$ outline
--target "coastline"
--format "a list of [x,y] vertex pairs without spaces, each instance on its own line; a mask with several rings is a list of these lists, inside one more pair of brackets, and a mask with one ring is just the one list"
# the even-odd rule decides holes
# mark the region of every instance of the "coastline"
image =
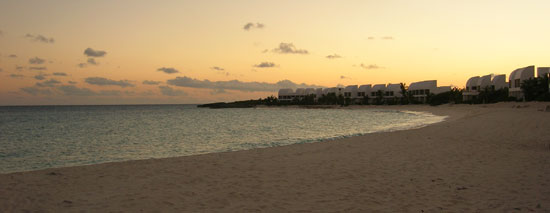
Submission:
[[501,103],[486,105],[445,105],[434,107],[422,105],[400,106],[364,106],[360,108],[378,108],[429,112],[433,114],[449,116],[445,121],[417,129],[376,133],[318,143],[310,143],[251,150],[160,159],[141,160],[5,174],[0,175],[0,211],[77,211],[81,210],[98,211],[350,211],[457,211],[461,212],[484,211],[510,211],[519,210],[550,211],[550,199],[550,112],[544,112],[547,103]]

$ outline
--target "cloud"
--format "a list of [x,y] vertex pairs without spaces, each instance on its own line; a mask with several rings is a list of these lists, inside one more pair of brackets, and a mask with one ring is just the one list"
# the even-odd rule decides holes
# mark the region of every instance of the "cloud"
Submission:
[[182,90],[177,90],[167,86],[159,86],[159,88],[162,94],[168,96],[182,96],[187,94]]
[[17,58],[17,55],[13,54],[8,55],[9,58]]
[[52,37],[48,38],[45,36],[39,34],[35,35],[27,33],[25,36],[25,38],[27,38],[32,41],[36,41],[46,43],[54,43],[55,41]]
[[341,77],[340,75],[340,79],[349,79],[349,77],[347,77],[342,75]]
[[272,62],[262,62],[260,63],[252,66],[259,68],[271,68],[276,66],[276,64]]
[[285,88],[306,88],[310,87],[315,88],[321,88],[322,86],[302,84],[297,84],[291,81],[287,80],[283,80],[276,83],[256,82],[243,82],[238,80],[222,81],[217,81],[201,80],[190,78],[185,76],[183,77],[176,77],[176,78],[167,80],[167,84],[175,86],[184,87],[197,88],[220,89],[234,90],[250,92],[258,91],[267,92],[274,92],[280,89]]
[[276,48],[272,49],[272,52],[283,54],[308,54],[308,51],[304,49],[298,49],[292,44],[294,43],[280,43],[278,48]]
[[34,78],[38,80],[43,80],[46,78],[44,77],[48,75],[42,74],[38,74],[40,75],[35,75]]
[[368,40],[375,40],[375,37],[368,37]]
[[22,66],[17,66],[14,68],[18,71],[21,71],[25,68]]
[[25,76],[18,74],[10,74],[9,77],[14,78],[22,78]]
[[213,89],[210,93],[211,95],[224,94],[229,93],[224,89],[223,89],[215,88],[217,89]]
[[108,53],[105,51],[99,50],[95,50],[91,48],[87,48],[86,50],[85,48],[84,55],[85,55],[89,57],[102,57],[106,55]]
[[223,71],[226,69],[216,66],[210,68],[217,71]]
[[115,90],[101,90],[98,94],[98,95],[105,96],[119,96],[121,95],[121,91]]
[[39,82],[38,83],[37,81],[36,86],[41,87],[52,87],[56,86],[56,85],[61,83],[62,82],[55,80],[57,79],[50,79],[50,80],[42,82],[43,83]]
[[30,58],[29,60],[29,64],[42,64],[46,61],[45,60],[37,57],[33,57],[35,58]]
[[83,68],[87,66],[87,64],[85,63],[79,63],[77,66],[81,68]]
[[243,26],[244,31],[245,30],[248,31],[255,28],[260,29],[264,28],[265,25],[261,23],[257,23],[255,24],[251,22],[248,23]]
[[89,84],[103,86],[119,86],[123,88],[128,87],[134,87],[134,84],[131,83],[127,80],[118,80],[118,81],[105,78],[101,77],[89,77],[85,79],[85,82]]
[[64,95],[71,96],[90,96],[97,95],[97,93],[87,88],[79,88],[72,85],[62,85],[56,88],[61,91]]
[[68,81],[69,84],[77,84],[77,82],[72,81]]
[[161,67],[163,68],[158,68],[157,71],[160,71],[168,74],[179,73],[179,71],[174,68]]
[[100,63],[96,62],[94,58],[88,58],[87,62],[88,64],[97,65]]
[[329,59],[334,59],[341,58],[341,56],[337,54],[332,54],[334,55],[329,55],[325,57]]
[[390,36],[385,36],[380,38],[383,40],[394,40],[394,37]]
[[362,63],[361,65],[360,63],[360,67],[368,70],[375,69],[381,69],[384,67],[381,67],[375,64],[366,65]]
[[29,70],[40,70],[38,71],[43,70],[47,70],[47,67],[41,66],[43,67],[29,67]]
[[34,87],[23,87],[25,88],[20,88],[20,90],[26,93],[30,94],[34,96],[39,95],[49,95],[53,93],[48,89],[41,89]]
[[147,85],[157,85],[161,83],[160,81],[145,80],[141,83]]
[[54,72],[53,75],[56,76],[67,76],[67,74],[63,72]]

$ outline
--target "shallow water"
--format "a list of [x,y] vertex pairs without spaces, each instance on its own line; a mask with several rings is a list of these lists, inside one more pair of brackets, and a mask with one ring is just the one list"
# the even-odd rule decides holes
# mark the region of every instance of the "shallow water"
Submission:
[[197,108],[192,105],[141,105],[139,106],[46,106],[24,107],[0,107],[0,173],[102,163],[108,162],[193,155],[208,153],[242,150],[321,141],[383,131],[391,131],[415,128],[442,121],[445,117],[424,113],[405,111],[365,109],[314,109],[268,108],[226,109],[213,109]]

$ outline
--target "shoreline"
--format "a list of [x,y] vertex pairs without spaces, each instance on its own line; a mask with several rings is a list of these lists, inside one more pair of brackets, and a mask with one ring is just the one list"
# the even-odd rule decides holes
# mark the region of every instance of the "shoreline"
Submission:
[[296,144],[277,147],[169,158],[130,161],[0,174],[0,211],[22,211],[26,210],[71,211],[85,210],[96,211],[271,211],[445,211],[509,211],[520,210],[550,211],[550,131],[550,113],[543,111],[548,103],[503,103],[486,105],[445,105],[434,107],[421,105],[401,106],[371,106],[375,108],[420,111],[427,111],[433,114],[450,116],[443,121],[416,129],[375,133],[315,143]]

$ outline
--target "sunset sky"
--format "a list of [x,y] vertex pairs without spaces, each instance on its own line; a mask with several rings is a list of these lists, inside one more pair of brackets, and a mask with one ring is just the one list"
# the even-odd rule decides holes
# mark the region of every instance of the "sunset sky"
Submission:
[[438,80],[438,84],[462,87],[470,76],[494,73],[507,75],[516,68],[532,65],[539,66],[550,66],[550,0],[467,0],[463,1],[449,0],[277,1],[92,1],[0,0],[0,105],[101,104],[199,103],[253,99],[277,94],[278,88],[296,86],[307,87],[411,82],[425,80]]

